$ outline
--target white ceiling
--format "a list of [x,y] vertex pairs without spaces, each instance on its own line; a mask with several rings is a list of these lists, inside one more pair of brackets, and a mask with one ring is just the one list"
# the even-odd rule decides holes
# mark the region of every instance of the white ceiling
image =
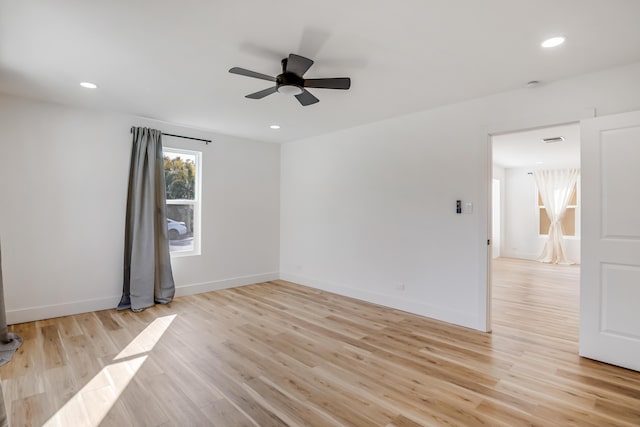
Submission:
[[[562,168],[580,168],[580,129],[578,124],[573,124],[506,134],[492,137],[492,146],[493,164],[505,168],[557,169]],[[564,141],[557,143],[545,143],[541,140],[554,137],[565,137]]]
[[[0,91],[60,103],[129,113],[259,140],[281,142],[316,135],[429,108],[522,87],[529,80],[551,81],[610,67],[640,61],[640,0],[405,0],[401,1],[341,0],[308,1],[304,0],[180,0],[93,0],[0,0]],[[280,73],[280,60],[291,52],[315,59],[316,63],[304,77],[352,77],[351,91],[312,89],[321,102],[304,108],[294,99],[276,93],[262,100],[249,100],[243,96],[270,86],[269,82],[230,74],[227,69],[237,66],[272,75]],[[542,39],[559,34],[567,36],[566,44],[548,51],[539,47]],[[98,83],[100,89],[90,92],[77,86],[81,80]],[[276,132],[268,128],[275,122],[283,127]]]

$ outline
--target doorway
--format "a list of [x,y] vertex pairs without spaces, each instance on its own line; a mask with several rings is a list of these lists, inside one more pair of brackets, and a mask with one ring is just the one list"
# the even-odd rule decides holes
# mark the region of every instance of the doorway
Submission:
[[[552,310],[558,317],[564,303],[571,318],[575,319],[575,328],[569,328],[566,334],[572,335],[576,342],[578,337],[579,280],[580,272],[580,189],[579,178],[575,192],[576,196],[570,203],[565,216],[568,223],[562,225],[566,231],[563,241],[568,258],[576,264],[571,267],[539,263],[536,259],[542,252],[548,237],[549,220],[533,174],[536,170],[580,169],[580,123],[561,125],[513,132],[491,136],[492,169],[490,215],[492,245],[488,263],[490,282],[490,319],[493,327],[504,318],[496,310],[517,308],[544,312],[543,302],[546,293],[555,295],[549,302],[548,310]],[[557,288],[558,283],[567,283],[566,293]],[[542,289],[550,283],[556,283],[555,288]],[[542,313],[538,327],[546,321]],[[509,289],[510,284],[519,289]]]

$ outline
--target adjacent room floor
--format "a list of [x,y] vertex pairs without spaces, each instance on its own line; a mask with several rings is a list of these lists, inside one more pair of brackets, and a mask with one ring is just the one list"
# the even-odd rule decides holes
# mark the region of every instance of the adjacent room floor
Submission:
[[12,326],[26,341],[11,363],[0,369],[5,400],[13,425],[108,426],[174,426],[201,425],[233,426],[308,425],[408,426],[425,425],[640,425],[640,373],[580,358],[577,354],[579,268],[550,266],[528,261],[499,259],[494,262],[493,334],[486,334],[282,281],[178,298],[168,306],[158,306],[140,313],[104,311]]

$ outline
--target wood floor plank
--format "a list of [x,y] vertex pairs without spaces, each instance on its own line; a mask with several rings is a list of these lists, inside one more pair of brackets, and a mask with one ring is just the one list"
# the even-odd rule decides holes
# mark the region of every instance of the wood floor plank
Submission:
[[21,427],[42,426],[50,417],[55,412],[55,408],[50,403],[50,399],[47,393],[34,394],[20,399],[13,400],[7,410],[9,416],[10,426],[15,427]]
[[246,387],[254,392],[254,397],[262,401],[263,406],[268,406],[272,412],[277,415],[289,425],[311,425],[315,427],[331,426],[336,424],[329,419],[323,416],[321,412],[317,412],[314,408],[299,400],[291,398],[289,394],[285,393],[273,386],[263,377],[252,379],[246,383]]
[[123,401],[117,400],[103,419],[97,425],[104,427],[114,426],[115,427],[137,427],[134,423],[135,418],[131,416],[126,408],[126,406]]
[[529,261],[498,259],[493,262],[493,333],[487,334],[280,280],[179,298],[141,312],[108,310],[10,326],[25,339],[12,362],[0,368],[5,404],[14,426],[38,426],[50,419],[51,425],[156,426],[195,425],[232,426],[386,426],[391,427],[487,425],[494,426],[640,426],[640,373],[578,357],[579,268],[568,266],[552,266]]
[[145,426],[157,426],[172,421],[160,403],[155,397],[152,390],[146,388],[146,384],[134,380],[129,383],[123,392],[117,399],[125,404],[126,411],[132,418],[134,425]]
[[175,383],[172,378],[165,374],[160,374],[148,378],[143,381],[145,387],[151,390],[156,400],[176,426],[199,426],[206,425],[207,421],[207,417],[200,410],[197,406],[180,388],[175,386]]
[[211,422],[209,425],[223,427],[227,426],[244,427],[261,427],[255,423],[235,406],[225,399],[221,399],[212,402],[201,409]]
[[45,361],[45,369],[60,367],[66,365],[65,354],[63,350],[62,344],[57,325],[48,325],[42,327],[42,333],[44,342],[43,349],[46,356]]

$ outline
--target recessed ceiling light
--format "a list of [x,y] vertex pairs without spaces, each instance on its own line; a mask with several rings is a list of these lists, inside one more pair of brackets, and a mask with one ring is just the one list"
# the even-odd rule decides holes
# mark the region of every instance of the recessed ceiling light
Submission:
[[89,82],[81,82],[80,85],[81,86],[85,88],[92,89],[96,89],[98,86],[96,84]]
[[558,46],[564,43],[565,41],[565,37],[559,36],[555,37],[553,37],[546,40],[542,42],[541,46],[545,48],[549,48]]
[[270,128],[273,129],[280,129],[280,126],[278,125],[271,125]]
[[537,161],[536,164],[539,165],[543,164],[545,163],[541,161]]

